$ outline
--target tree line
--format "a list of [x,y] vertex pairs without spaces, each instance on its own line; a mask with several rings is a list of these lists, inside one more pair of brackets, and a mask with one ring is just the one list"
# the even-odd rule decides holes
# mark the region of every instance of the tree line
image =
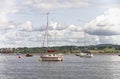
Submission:
[[0,48],[0,53],[46,53],[48,49],[57,50],[57,53],[78,53],[82,50],[86,48],[88,50],[96,51],[95,50],[97,51],[95,52],[103,53],[101,52],[106,53],[119,53],[120,51],[120,45],[105,44],[99,44],[101,45],[97,45],[83,46],[58,46],[46,48],[47,47],[25,47],[11,48]]

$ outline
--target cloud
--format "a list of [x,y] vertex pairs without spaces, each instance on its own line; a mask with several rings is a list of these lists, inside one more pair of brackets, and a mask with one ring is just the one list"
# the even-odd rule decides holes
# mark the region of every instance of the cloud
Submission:
[[102,44],[116,44],[116,40],[117,40],[116,36],[100,36],[99,38],[99,42]]
[[0,4],[0,30],[6,30],[15,28],[14,22],[13,24],[9,19],[8,15],[11,13],[15,13],[15,9],[17,11],[16,5],[15,4],[15,0],[2,0]]
[[2,0],[0,4],[0,12],[11,13],[16,13],[18,10],[16,5],[15,0]]
[[118,7],[119,9],[120,5],[119,6],[120,2],[119,0],[102,0],[94,1],[96,0],[92,1],[91,0],[91,5],[92,7],[105,8],[109,9],[110,8],[114,8]]
[[83,28],[80,28],[80,26],[72,25],[70,25],[69,28],[70,31],[77,32],[83,31]]
[[[68,27],[63,24],[59,24],[58,22],[53,22],[52,20],[49,24],[47,29],[52,31],[53,30],[60,30],[58,31],[62,30],[61,31],[67,28]],[[40,25],[42,26],[36,27],[34,25],[33,31],[41,31],[41,32],[45,31],[46,27],[46,23],[45,25]]]
[[0,14],[0,30],[5,30],[14,28],[14,27],[13,23],[9,22],[7,15],[7,13],[3,11],[1,11]]
[[32,31],[32,22],[31,21],[28,21],[20,26],[23,28],[21,29],[27,31]]
[[25,6],[34,7],[34,8],[47,10],[56,9],[60,9],[65,8],[63,9],[70,8],[76,8],[89,6],[89,0],[68,0],[70,1],[62,0],[25,0],[24,3],[21,3]]
[[[22,17],[22,22],[20,16],[17,15],[22,12],[23,12],[23,15],[29,13],[30,10],[33,9],[38,11],[45,10],[52,10],[76,8],[86,7],[90,5],[89,0],[27,0],[23,1],[19,0],[2,0],[4,1],[0,3],[0,37],[1,37],[0,41],[1,45],[16,46],[42,46],[43,38],[46,25],[38,25],[41,23],[36,24],[38,19],[34,18],[32,18],[33,16],[31,12],[29,17],[29,15]],[[116,35],[120,34],[119,30],[120,22],[120,9],[118,8],[113,8],[108,10],[103,14],[104,15],[99,16],[86,25],[87,39],[87,44],[109,43],[114,43],[114,42],[117,38],[113,36],[109,37],[106,36],[112,35]],[[83,26],[72,24],[67,25],[60,23],[51,21],[49,24],[48,31],[49,35],[48,39],[50,46],[60,45],[58,46],[65,45],[83,45],[84,41],[84,31],[82,27]],[[12,15],[12,17],[8,17]],[[92,36],[95,35],[97,36]],[[14,16],[13,14],[14,12]],[[17,16],[17,20],[16,18]]]
[[95,19],[91,21],[91,22],[86,25],[86,32],[93,35],[101,35],[105,36],[114,35],[119,35],[120,33],[119,28],[120,30],[120,8],[110,8],[112,9],[108,9],[103,15],[99,16]]
[[[0,43],[6,46],[7,46],[11,47],[10,46],[14,47],[25,46],[31,47],[42,46],[44,34],[44,30],[40,31],[37,30],[37,31],[33,29],[37,29],[37,28],[32,26],[32,22],[31,21],[27,21],[24,23],[19,25],[15,25],[11,26],[12,27],[14,26],[14,28],[9,28],[6,32],[2,33],[4,32],[1,32],[5,30],[0,31],[0,37],[1,35]],[[69,25],[65,25],[60,29],[57,28],[58,25],[62,25],[64,24],[60,24],[56,22],[51,22],[50,24],[50,28],[48,30],[48,42],[49,46],[53,46],[70,45],[84,45],[84,31],[82,27],[80,26],[75,25],[73,24]],[[88,42],[87,43],[86,45],[99,43],[102,42],[103,42],[103,40],[97,36],[88,35],[87,33],[87,39],[90,39],[86,41]]]
[[[83,44],[84,32],[82,27],[81,26],[77,26],[73,24],[69,25],[61,26],[66,28],[62,29],[64,28],[61,29],[58,29],[57,27],[53,30],[49,30],[48,32],[50,36],[48,37],[51,39],[47,39],[51,42],[49,44],[53,45],[51,46],[60,45],[58,46],[63,45],[80,45],[82,41],[82,45]],[[61,24],[58,24],[56,21],[55,24],[59,25]]]
[[4,12],[0,12],[0,16],[1,20],[0,18],[0,23],[4,23],[8,21],[7,18],[6,13]]

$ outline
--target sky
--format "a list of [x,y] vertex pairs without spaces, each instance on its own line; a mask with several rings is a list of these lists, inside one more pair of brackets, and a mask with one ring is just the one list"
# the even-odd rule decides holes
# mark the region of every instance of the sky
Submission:
[[[120,46],[120,33],[119,28],[120,30],[120,0],[0,0],[0,47],[42,47],[43,45],[44,38],[45,34],[45,30],[47,21],[47,13],[49,12],[48,28],[47,41],[45,39],[45,46],[62,46],[67,45],[67,46],[71,45],[80,46],[86,45],[107,44],[119,44]],[[86,44],[84,43],[85,41],[86,39]]]

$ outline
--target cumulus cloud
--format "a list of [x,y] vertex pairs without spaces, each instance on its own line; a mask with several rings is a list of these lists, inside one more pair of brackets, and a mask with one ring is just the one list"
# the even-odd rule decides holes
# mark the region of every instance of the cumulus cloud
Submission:
[[15,0],[2,0],[0,4],[0,30],[6,30],[15,28],[15,27],[14,23],[10,22],[9,19],[8,15],[11,13],[15,13],[17,10],[15,3]]
[[10,29],[14,28],[14,25],[10,22],[9,21],[7,17],[7,13],[3,11],[0,11],[0,30],[5,29],[7,29],[5,30],[12,28]]
[[102,44],[116,44],[117,43],[116,40],[117,40],[116,36],[100,36],[99,38],[99,42]]
[[[84,39],[85,41],[84,35],[84,31],[83,27],[72,24],[70,25],[66,25],[60,24],[56,22],[51,22],[50,24],[50,28],[48,30],[48,41],[47,39],[49,46],[54,46],[58,45],[56,46],[67,45],[84,45]],[[94,36],[87,34],[85,35],[87,35],[87,39],[90,39],[88,40],[87,40],[87,44],[85,45],[95,44],[99,42],[99,37],[98,36]],[[38,41],[41,41],[43,42],[43,36],[40,36],[39,40],[41,37],[42,39]],[[43,30],[41,34],[44,35],[44,34]],[[32,41],[37,39],[35,38],[33,39],[32,40]],[[64,26],[61,26],[61,29],[59,25],[62,25]],[[47,44],[46,42],[45,44]]]
[[[1,40],[0,38],[0,40],[1,44],[5,44],[4,45],[17,47],[18,46],[27,46],[31,47],[38,46],[42,46],[44,35],[44,33],[45,29],[41,31],[36,30],[33,30],[32,22],[30,21],[26,21],[26,22],[17,26],[17,25],[13,25],[13,26],[11,24],[12,29],[10,29],[3,33],[2,31],[4,30],[0,31]],[[50,24],[50,28],[48,30],[48,42],[49,46],[54,46],[58,45],[56,46],[67,45],[82,45],[80,44],[84,45],[84,31],[82,27],[80,26],[74,25],[74,24],[62,26],[62,28],[59,27],[59,29],[56,27],[63,24],[60,24],[56,22],[51,22]],[[94,38],[92,40],[96,40],[96,37],[89,36],[88,35],[86,36],[91,37],[86,39]],[[86,44],[91,44],[91,40],[90,42],[88,41],[89,43]],[[95,44],[96,41],[94,41]],[[14,28],[12,27],[14,26]],[[33,28],[35,29],[35,27]]]
[[93,35],[101,35],[105,36],[114,35],[119,35],[120,33],[119,28],[120,30],[120,8],[110,8],[112,9],[108,9],[103,15],[99,16],[95,19],[91,21],[91,22],[86,25],[86,32]]
[[23,28],[21,29],[27,31],[32,31],[32,22],[31,21],[28,21],[20,26]]
[[8,21],[7,18],[6,13],[4,12],[0,12],[0,16],[1,20],[0,18],[0,23],[4,23]]
[[15,5],[15,0],[2,0],[0,4],[0,13],[2,11],[8,13],[16,13],[18,10],[16,4]]
[[70,31],[77,32],[83,31],[83,28],[80,28],[80,26],[72,25],[69,26]]
[[[57,27],[53,30],[52,31],[50,30],[48,31],[50,36],[49,38],[51,39],[49,41],[51,42],[48,44],[51,44],[55,46],[56,45],[67,45],[65,44],[70,45],[79,45],[84,43],[84,31],[82,27],[81,26],[77,26],[73,24],[69,25],[62,26],[66,28],[62,29],[57,29]],[[56,23],[56,24],[60,25],[57,23]]]
[[[22,20],[21,22],[21,17],[19,20],[19,16],[16,20],[16,16],[18,16],[19,12],[23,12],[23,15],[27,13],[32,9],[36,10],[35,12],[39,10],[50,10],[57,9],[55,10],[62,9],[77,8],[86,7],[90,5],[89,0],[27,0],[23,1],[19,0],[2,0],[2,2],[0,4],[0,35],[1,39],[0,40],[1,45],[16,46],[42,46],[43,38],[46,25],[39,24],[34,24],[38,22],[35,19],[35,18],[28,17],[29,15],[22,17],[23,22]],[[119,30],[120,22],[120,9],[118,8],[114,8],[107,10],[103,15],[99,16],[86,25],[87,39],[87,45],[89,44],[108,43],[116,43],[114,42],[117,38],[113,36],[109,37],[107,36],[112,35],[116,35],[120,34]],[[67,25],[60,23],[51,21],[49,24],[48,31],[48,39],[50,46],[61,45],[80,45],[84,43],[84,29],[79,25],[72,24]],[[14,20],[13,22],[11,21],[10,20],[9,16],[14,13],[14,15],[12,15],[12,20]],[[31,13],[30,16],[33,16]],[[97,36],[92,36],[95,35]]]

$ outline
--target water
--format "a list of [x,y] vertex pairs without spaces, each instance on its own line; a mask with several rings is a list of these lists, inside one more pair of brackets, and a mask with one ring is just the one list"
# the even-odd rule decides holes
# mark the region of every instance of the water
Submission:
[[120,57],[116,55],[95,55],[95,57],[91,58],[80,58],[74,55],[68,55],[64,56],[64,61],[60,62],[46,62],[38,61],[39,55],[34,55],[36,56],[27,58],[29,57],[21,56],[23,57],[19,59],[17,55],[0,55],[0,79],[120,79]]

